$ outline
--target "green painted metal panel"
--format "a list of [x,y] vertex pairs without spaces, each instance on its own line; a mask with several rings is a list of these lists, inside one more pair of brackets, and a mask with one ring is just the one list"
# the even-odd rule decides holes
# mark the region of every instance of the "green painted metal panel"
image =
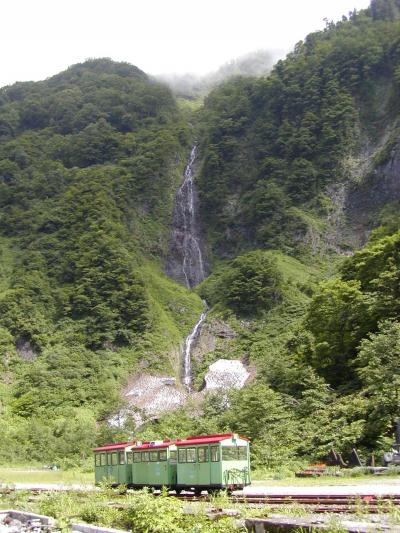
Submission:
[[[170,462],[168,457],[167,460],[160,460],[159,450],[150,450],[145,452],[134,452],[133,464],[131,465],[132,479],[131,483],[135,485],[150,486],[166,486],[168,487],[176,485],[176,464]],[[167,455],[167,449],[160,450],[163,455]],[[135,453],[140,455],[135,455]]]
[[[181,486],[194,487],[198,485],[203,486],[208,486],[211,484],[221,485],[221,471],[219,462],[211,463],[210,448],[208,445],[195,446],[187,447],[179,447],[178,452],[177,483]],[[193,457],[191,450],[195,449],[195,456]],[[183,461],[192,461],[190,462],[181,462]],[[204,454],[202,457],[202,451]]]

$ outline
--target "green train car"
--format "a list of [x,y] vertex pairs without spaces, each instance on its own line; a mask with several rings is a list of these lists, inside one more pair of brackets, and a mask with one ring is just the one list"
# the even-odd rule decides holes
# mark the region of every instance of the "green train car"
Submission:
[[131,452],[132,456],[132,481],[131,486],[134,488],[140,488],[145,486],[159,489],[163,487],[173,488],[176,484],[177,475],[176,452],[171,441],[155,441],[153,442],[146,442],[142,444],[139,443],[133,447]]
[[124,484],[131,488],[151,487],[157,489],[166,487],[179,493],[183,490],[193,491],[198,494],[203,490],[211,491],[221,489],[233,490],[242,488],[251,483],[250,468],[249,440],[236,434],[229,433],[200,436],[193,436],[182,439],[147,442],[127,442],[108,445],[95,449],[95,477],[96,483],[106,480],[115,485]]
[[132,459],[130,452],[131,447],[137,443],[133,442],[120,442],[122,443],[111,444],[101,447],[95,448],[95,483],[98,484],[101,482],[106,481],[114,485],[125,484],[129,486],[132,484],[132,469],[129,463]]
[[177,481],[177,490],[192,490],[196,493],[206,490],[227,489],[232,490],[242,488],[251,483],[250,472],[249,440],[236,434],[218,434],[198,437],[189,437],[182,441],[176,441],[176,446],[178,450]]

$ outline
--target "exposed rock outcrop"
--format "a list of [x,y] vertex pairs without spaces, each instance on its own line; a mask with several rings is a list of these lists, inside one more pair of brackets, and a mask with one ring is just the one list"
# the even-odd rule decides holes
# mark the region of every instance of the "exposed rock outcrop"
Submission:
[[219,319],[211,318],[204,324],[193,348],[192,355],[196,360],[201,361],[206,354],[214,351],[217,347],[222,348],[226,347],[227,343],[236,337],[237,333],[225,322]]

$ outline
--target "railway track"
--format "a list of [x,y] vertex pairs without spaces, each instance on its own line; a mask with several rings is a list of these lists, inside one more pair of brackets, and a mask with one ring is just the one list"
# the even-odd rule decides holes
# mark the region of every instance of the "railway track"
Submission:
[[[345,513],[352,514],[357,513],[368,514],[389,512],[395,506],[400,506],[400,495],[384,495],[380,496],[368,495],[278,495],[253,494],[255,495],[233,495],[228,498],[231,503],[252,505],[259,506],[267,506],[273,508],[279,508],[297,505],[304,507],[313,513]],[[214,501],[208,495],[194,496],[195,495],[184,494],[177,497],[186,501]]]
[[[313,513],[345,513],[352,514],[357,513],[368,514],[389,512],[395,507],[400,507],[400,494],[392,495],[365,495],[343,494],[338,495],[316,494],[312,495],[262,494],[234,494],[229,496],[229,502],[235,504],[240,504],[253,505],[258,507],[265,506],[276,509],[298,505],[305,508]],[[190,502],[215,502],[218,506],[218,500],[207,494],[197,495],[187,493],[178,495],[171,491],[167,496]],[[39,488],[24,489],[34,497],[38,497],[40,494],[54,490],[53,488]],[[8,487],[0,488],[0,494],[12,492],[16,489]],[[108,503],[117,508],[124,508],[124,504],[120,502]],[[160,497],[160,493],[155,492],[154,497]],[[84,490],[79,490],[75,489],[74,492],[87,492]]]

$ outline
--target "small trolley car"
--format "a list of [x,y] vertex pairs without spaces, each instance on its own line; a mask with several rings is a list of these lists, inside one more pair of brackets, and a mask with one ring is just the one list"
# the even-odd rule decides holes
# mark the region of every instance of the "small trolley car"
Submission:
[[250,465],[249,440],[236,434],[229,433],[200,436],[192,436],[182,439],[146,442],[133,441],[107,445],[95,449],[95,477],[96,483],[106,480],[115,485],[124,484],[131,488],[151,487],[157,489],[164,487],[179,492],[187,490],[199,493],[203,490],[211,491],[221,489],[236,490],[250,484]]

